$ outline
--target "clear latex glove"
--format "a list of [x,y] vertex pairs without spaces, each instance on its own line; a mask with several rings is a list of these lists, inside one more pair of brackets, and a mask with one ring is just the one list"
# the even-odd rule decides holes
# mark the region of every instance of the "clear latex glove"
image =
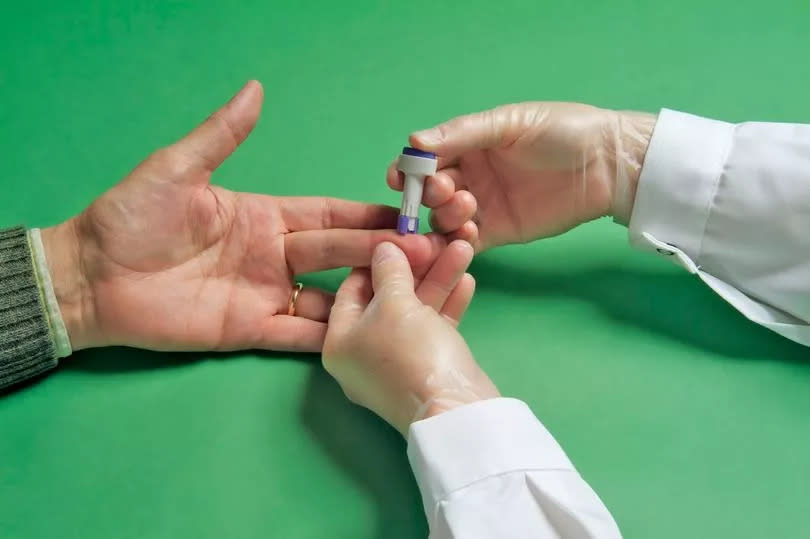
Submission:
[[[582,223],[607,215],[626,225],[629,221],[639,174],[656,119],[655,115],[633,112],[618,112],[575,103],[547,102],[531,102],[504,106],[478,113],[455,118],[434,128],[412,134],[409,142],[413,146],[439,155],[439,171],[427,180],[423,202],[432,209],[431,222],[433,228],[469,241],[479,250],[502,244],[525,242],[562,233]],[[392,188],[402,190],[402,180],[393,165],[388,171],[387,181]]]
[[323,362],[326,369],[339,383],[350,400],[373,411],[405,435],[411,423],[467,403],[500,396],[497,389],[477,364],[456,326],[468,306],[474,291],[474,280],[465,271],[473,256],[473,248],[464,241],[454,241],[443,250],[422,279],[415,278],[405,254],[393,243],[381,243],[373,253],[371,269],[355,269],[338,290],[331,313],[323,353]]

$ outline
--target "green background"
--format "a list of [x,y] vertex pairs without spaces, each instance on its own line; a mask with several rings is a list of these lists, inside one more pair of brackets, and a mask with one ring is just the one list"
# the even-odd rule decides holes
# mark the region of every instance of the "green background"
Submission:
[[[280,194],[323,194],[396,204],[399,197],[384,186],[384,170],[411,131],[463,113],[521,100],[574,100],[610,107],[655,111],[663,106],[734,121],[747,119],[810,122],[810,2],[681,1],[677,2],[436,2],[423,0],[378,2],[123,2],[3,2],[0,8],[0,224],[50,225],[75,214],[152,151],[182,135],[251,78],[261,79],[267,92],[263,117],[252,136],[214,178],[228,188]],[[622,228],[603,219],[554,240],[490,251],[473,264],[480,288],[462,330],[476,356],[505,394],[522,398],[532,406],[612,512],[627,538],[806,537],[810,489],[810,364],[806,350],[749,323],[693,277],[663,259],[631,251]],[[159,354],[120,348],[79,352],[48,377],[0,397],[0,538],[258,537],[417,538],[428,532],[399,436],[369,413],[348,403],[314,357],[265,354]],[[343,274],[334,271],[305,281],[335,288]]]

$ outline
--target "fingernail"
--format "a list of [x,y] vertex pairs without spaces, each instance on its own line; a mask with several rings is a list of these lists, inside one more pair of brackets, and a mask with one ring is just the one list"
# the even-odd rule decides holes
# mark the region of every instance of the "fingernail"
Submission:
[[435,128],[419,131],[413,134],[412,138],[419,141],[423,146],[434,146],[441,142],[441,134],[439,130]]
[[436,187],[433,181],[425,182],[424,192],[423,196],[423,200],[431,201],[436,199],[438,195],[437,190],[436,192]]
[[250,80],[244,84],[242,88],[231,98],[231,103],[235,103],[243,98],[247,93],[249,89],[254,81]]
[[465,251],[469,254],[473,254],[474,250],[473,246],[467,241],[459,239],[453,241],[457,248]]
[[375,249],[373,257],[373,263],[379,263],[392,258],[401,256],[402,252],[395,244],[386,241],[379,244]]

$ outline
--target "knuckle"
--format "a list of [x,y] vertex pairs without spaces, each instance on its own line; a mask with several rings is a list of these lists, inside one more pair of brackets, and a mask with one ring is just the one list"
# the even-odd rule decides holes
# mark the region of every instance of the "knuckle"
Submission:
[[447,123],[443,123],[438,126],[437,127],[438,139],[439,143],[444,143],[449,138],[450,130],[450,125]]
[[209,118],[209,120],[219,135],[228,139],[232,143],[234,147],[237,145],[240,138],[239,135],[240,135],[228,119],[223,115],[221,111],[215,111]]
[[484,113],[484,117],[487,128],[488,140],[490,144],[496,144],[502,139],[503,125],[503,118],[508,115],[496,109],[489,110]]
[[323,197],[321,200],[321,227],[324,231],[332,228],[333,220],[334,200],[328,197]]
[[406,295],[401,292],[396,284],[384,287],[381,291],[385,298],[380,303],[380,319],[385,326],[386,321],[395,320],[402,314],[405,309],[403,307],[403,299]]
[[345,396],[348,400],[354,404],[358,405],[362,405],[361,399],[358,393],[354,390],[352,388],[341,385]]
[[[321,242],[321,243],[318,255],[321,261],[325,263],[332,260],[336,255],[337,251],[337,247],[335,243],[331,238],[328,238]],[[301,253],[305,255],[307,253]]]

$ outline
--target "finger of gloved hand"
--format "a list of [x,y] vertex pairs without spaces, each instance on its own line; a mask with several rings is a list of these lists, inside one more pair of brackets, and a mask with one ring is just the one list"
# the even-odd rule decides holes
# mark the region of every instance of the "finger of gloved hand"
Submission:
[[175,149],[193,161],[195,165],[212,172],[245,140],[255,126],[261,110],[263,98],[263,88],[258,81],[252,80],[247,83],[233,98],[182,139],[174,144]]
[[298,316],[276,315],[266,319],[259,342],[255,344],[257,348],[278,351],[309,352],[320,352],[326,335],[327,323],[314,321]]
[[431,241],[431,257],[427,258],[423,263],[417,265],[413,264],[411,266],[412,273],[414,277],[414,280],[417,285],[428,272],[436,260],[441,254],[448,243],[445,235],[440,234],[433,232],[431,232],[425,235]]
[[450,294],[440,312],[447,320],[455,326],[459,324],[471,302],[475,291],[476,284],[474,278],[469,273],[465,273],[461,278],[456,286]]
[[446,168],[427,178],[426,177],[423,193],[422,204],[429,208],[434,208],[445,204],[450,201],[457,189],[459,184],[456,179],[456,176],[460,176],[460,172],[454,168]]
[[[447,202],[458,188],[461,180],[461,171],[455,167],[448,167],[438,171],[433,175],[426,178],[421,203],[427,207],[432,208],[439,206]],[[388,169],[386,177],[387,184],[393,189],[402,192],[404,184],[404,177],[396,168],[396,159],[393,164]]]
[[393,189],[397,191],[402,191],[404,186],[404,179],[397,169],[398,159],[399,158],[395,158],[389,165],[386,172],[386,181],[389,186]]
[[413,294],[414,286],[414,279],[410,264],[404,253],[397,245],[386,241],[378,245],[374,251],[371,264],[372,284],[375,294],[385,295],[387,293],[394,293]]
[[457,117],[432,128],[416,132],[410,135],[409,140],[411,145],[420,149],[438,154],[444,162],[443,166],[454,162],[461,155],[476,150],[498,147],[508,142],[506,139],[510,122],[514,115],[514,106],[506,106],[494,109],[472,114]]
[[339,335],[349,331],[361,316],[371,300],[373,295],[370,270],[366,268],[354,268],[338,289],[329,319],[329,332]]
[[418,266],[425,263],[435,256],[436,245],[430,239],[421,235],[399,235],[393,230],[365,230],[332,229],[295,232],[284,234],[285,252],[287,263],[293,275],[297,275],[341,267],[369,267],[375,246],[384,241],[394,242],[403,250],[412,264]]
[[335,300],[335,295],[320,289],[308,287],[304,286],[299,294],[295,304],[295,316],[321,322],[326,322],[329,318],[330,311]]
[[478,226],[472,221],[467,221],[459,228],[451,232],[446,234],[447,241],[462,240],[472,245],[476,252],[481,251],[483,247],[480,242]]
[[441,253],[426,275],[416,288],[416,296],[424,304],[433,308],[438,312],[442,309],[451,294],[458,284],[472,260],[474,253],[472,246],[466,242],[458,240],[449,244]]
[[263,196],[268,204],[280,204],[281,215],[288,230],[293,231],[324,229],[395,229],[399,210],[390,206],[365,203],[328,197],[275,197]]
[[457,230],[474,217],[477,210],[477,202],[474,196],[468,191],[457,191],[446,203],[432,210],[429,217],[429,221],[432,229],[441,233],[447,233]]

